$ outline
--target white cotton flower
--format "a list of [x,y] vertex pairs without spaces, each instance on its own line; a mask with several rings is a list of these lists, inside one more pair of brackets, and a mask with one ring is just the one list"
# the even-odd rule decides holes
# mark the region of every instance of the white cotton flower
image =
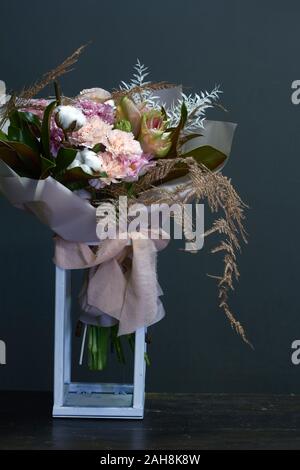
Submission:
[[84,172],[84,173],[88,174],[93,175],[93,172],[91,168],[86,164],[81,164],[80,167]]
[[56,108],[55,115],[55,120],[57,125],[66,132],[70,132],[77,131],[86,124],[86,119],[82,111],[72,106],[66,105],[67,106],[61,105]]
[[74,168],[79,167],[86,173],[91,175],[95,172],[99,172],[103,171],[103,162],[101,158],[96,153],[91,150],[86,148],[80,151],[78,151],[74,160],[68,167],[69,170]]
[[81,167],[82,161],[76,158],[75,158],[71,164],[66,168],[69,170],[70,170],[74,168]]
[[87,165],[91,168],[96,172],[101,172],[103,169],[103,162],[100,156],[99,156],[94,152],[93,151],[88,149],[85,149],[80,152],[82,160],[83,163]]

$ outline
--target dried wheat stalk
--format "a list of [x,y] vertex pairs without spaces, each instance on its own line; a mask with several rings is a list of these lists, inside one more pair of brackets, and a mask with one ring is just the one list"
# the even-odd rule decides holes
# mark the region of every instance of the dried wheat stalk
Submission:
[[142,92],[150,90],[151,91],[155,91],[164,89],[173,88],[175,85],[168,82],[162,81],[161,82],[153,83],[147,83],[143,85],[137,85],[133,87],[130,89],[115,90],[112,94],[112,98],[117,101],[121,99],[122,97],[127,96],[129,97],[135,94],[141,94]]
[[[196,162],[192,157],[184,158],[180,158],[158,160],[155,166],[150,169],[147,174],[132,184],[131,189],[132,193],[130,203],[141,202],[147,205],[165,203],[169,205],[176,204],[182,205],[193,200],[197,202],[206,200],[212,213],[223,212],[223,216],[216,219],[211,228],[204,233],[205,237],[217,232],[222,238],[218,244],[210,252],[215,253],[224,253],[223,262],[224,266],[222,276],[210,276],[218,281],[219,295],[219,307],[222,308],[231,325],[244,341],[252,347],[240,322],[235,318],[228,305],[228,294],[234,287],[234,283],[239,277],[236,254],[240,249],[239,237],[246,243],[246,233],[243,226],[245,205],[233,187],[230,180],[220,173],[213,173],[204,166]],[[165,187],[159,186],[162,181],[178,165],[186,167],[189,178],[186,182],[181,183],[169,190]],[[113,184],[107,191],[108,196],[116,199],[121,195],[128,195],[126,186],[121,184]],[[185,236],[190,241],[189,236],[183,227]]]
[[[232,313],[228,305],[228,292],[233,289],[234,280],[238,280],[239,276],[236,257],[236,252],[240,250],[239,236],[246,243],[246,233],[243,226],[245,205],[233,187],[230,180],[220,173],[213,173],[204,166],[196,162],[193,157],[183,159],[179,158],[170,160],[160,160],[155,168],[151,169],[148,175],[135,184],[135,190],[139,189],[142,202],[146,204],[163,203],[171,204],[176,203],[183,204],[193,199],[197,202],[206,200],[210,209],[214,213],[222,211],[224,216],[217,219],[211,228],[205,232],[204,237],[216,233],[224,237],[212,250],[212,253],[224,252],[224,268],[221,276],[209,276],[217,279],[219,290],[219,307],[222,308],[231,325],[244,341],[252,347],[241,324]],[[178,164],[185,164],[188,169],[189,179],[186,183],[180,184],[171,192],[164,188],[154,187],[154,183],[159,183],[170,170]]]
[[22,90],[22,91],[19,95],[20,99],[26,100],[30,99],[35,96],[41,91],[49,84],[54,81],[61,76],[71,71],[72,69],[71,67],[78,61],[79,57],[87,45],[82,45],[77,49],[58,66],[45,74],[42,78],[29,87]]
[[25,88],[19,93],[14,93],[11,98],[1,110],[1,115],[0,130],[3,125],[12,109],[19,106],[26,107],[26,102],[35,96],[41,91],[49,84],[54,81],[61,76],[71,71],[72,69],[71,67],[76,63],[79,57],[87,45],[82,45],[77,49],[58,66],[50,71],[43,75],[43,77],[32,85],[27,88]]

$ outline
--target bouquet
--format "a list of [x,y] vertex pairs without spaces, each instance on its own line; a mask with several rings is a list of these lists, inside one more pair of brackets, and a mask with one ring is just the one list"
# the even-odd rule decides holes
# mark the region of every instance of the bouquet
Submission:
[[[148,208],[152,205],[164,204],[170,207],[175,203],[181,207],[190,202],[198,203],[205,200],[216,217],[212,227],[203,236],[218,232],[222,239],[212,251],[224,253],[224,269],[222,275],[216,277],[219,288],[219,303],[235,330],[248,342],[243,327],[235,318],[228,305],[228,293],[239,274],[236,262],[236,253],[240,248],[239,237],[246,241],[243,225],[244,205],[229,180],[220,172],[229,156],[235,125],[223,122],[205,121],[205,114],[208,108],[215,106],[222,108],[218,101],[221,91],[217,86],[211,91],[198,94],[184,94],[181,87],[164,81],[152,83],[148,80],[148,69],[137,60],[132,81],[123,83],[111,92],[98,88],[84,89],[75,97],[64,96],[57,79],[74,65],[83,49],[82,46],[60,65],[31,86],[9,96],[5,94],[3,82],[0,131],[0,189],[13,205],[33,213],[55,232],[55,264],[66,269],[88,269],[88,274],[79,297],[83,313],[79,325],[84,324],[88,339],[88,362],[91,369],[101,370],[105,367],[109,350],[114,349],[120,362],[124,362],[123,336],[134,349],[133,333],[141,326],[150,326],[165,315],[160,299],[162,293],[156,276],[156,253],[167,245],[159,226],[154,236],[150,227],[146,226],[147,237],[129,235],[121,236],[122,216],[118,204],[124,197],[129,209],[138,204]],[[106,226],[111,213],[113,208],[115,234],[114,240],[103,236],[103,217]],[[35,98],[45,87],[53,83],[54,96],[46,99]],[[187,225],[181,219],[184,235],[189,238]],[[197,251],[198,247],[190,243],[188,251]],[[124,218],[130,219],[130,210]]]

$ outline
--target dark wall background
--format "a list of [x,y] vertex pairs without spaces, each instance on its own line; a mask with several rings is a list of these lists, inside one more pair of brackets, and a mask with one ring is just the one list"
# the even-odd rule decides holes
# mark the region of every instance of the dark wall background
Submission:
[[[212,240],[206,242],[205,250],[194,256],[182,253],[174,243],[159,256],[159,278],[165,293],[166,319],[152,329],[153,343],[150,348],[153,365],[148,370],[148,391],[255,392],[300,392],[300,367],[292,366],[290,358],[292,341],[300,337],[299,302],[299,223],[298,219],[300,152],[300,108],[291,104],[291,82],[300,77],[299,53],[300,33],[299,24],[300,4],[296,1],[255,1],[213,0],[104,2],[94,0],[50,1],[3,2],[1,6],[1,43],[0,76],[11,89],[20,89],[57,64],[80,45],[92,39],[93,43],[82,57],[75,71],[62,79],[64,93],[73,95],[83,88],[98,86],[110,89],[131,75],[132,66],[138,57],[151,68],[153,79],[182,83],[196,90],[210,89],[218,82],[224,91],[223,102],[231,114],[211,112],[208,117],[239,123],[230,161],[223,172],[230,177],[243,198],[252,208],[248,212],[249,245],[244,248],[240,261],[241,279],[232,301],[232,307],[244,325],[255,347],[254,352],[236,336],[218,308],[215,282],[205,276],[207,272],[216,273],[222,267],[218,255],[208,255]],[[1,197],[0,202],[0,336],[7,344],[7,366],[0,366],[0,389],[50,389],[52,385],[54,268],[52,264],[52,242],[49,230],[32,217],[13,208]]]

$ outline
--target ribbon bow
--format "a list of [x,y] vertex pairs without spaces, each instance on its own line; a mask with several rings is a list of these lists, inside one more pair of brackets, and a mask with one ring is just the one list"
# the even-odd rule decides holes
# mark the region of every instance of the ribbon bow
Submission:
[[54,261],[57,266],[64,269],[82,269],[89,268],[88,278],[80,295],[80,303],[84,312],[81,317],[82,322],[99,325],[109,326],[119,321],[118,336],[135,332],[138,328],[149,326],[161,320],[165,314],[163,306],[159,298],[163,293],[158,283],[156,270],[157,258],[157,252],[165,248],[169,240],[145,238],[136,234],[133,235],[128,234],[128,239],[108,239],[100,242],[99,246],[93,248],[86,244],[70,242],[55,236],[55,252]]

